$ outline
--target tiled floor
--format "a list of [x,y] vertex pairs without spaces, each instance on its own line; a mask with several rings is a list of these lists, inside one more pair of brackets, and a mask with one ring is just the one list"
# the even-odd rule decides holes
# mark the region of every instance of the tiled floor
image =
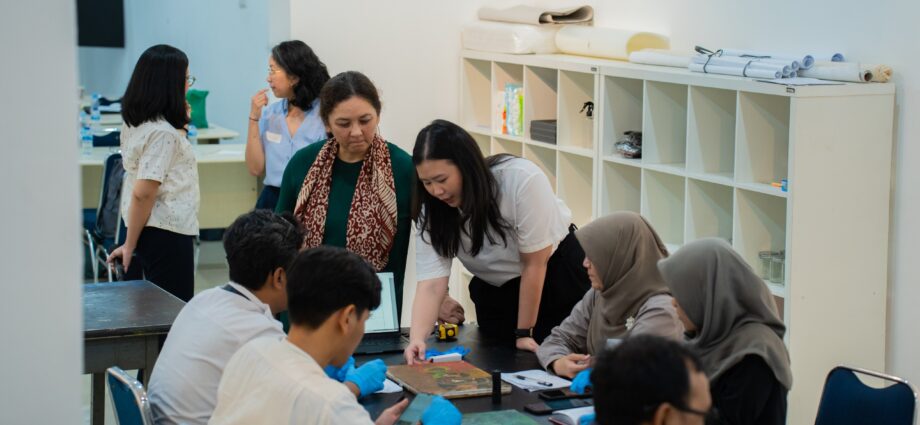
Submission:
[[[228,279],[228,270],[222,245],[220,241],[203,241],[200,246],[198,264],[195,280],[195,293],[226,283]],[[91,375],[84,375],[82,391],[83,399],[83,423],[90,424],[91,414],[91,403],[90,399]],[[116,424],[111,406],[106,395],[106,407],[105,424],[110,425]],[[134,376],[137,371],[128,371]]]

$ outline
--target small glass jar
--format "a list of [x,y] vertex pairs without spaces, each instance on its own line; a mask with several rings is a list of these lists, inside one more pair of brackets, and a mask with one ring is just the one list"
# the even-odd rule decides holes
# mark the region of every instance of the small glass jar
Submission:
[[784,251],[780,251],[773,256],[771,262],[770,272],[770,276],[769,280],[774,283],[780,283],[780,284],[784,282],[784,264],[785,258]]
[[771,251],[760,251],[758,255],[761,261],[761,277],[765,280],[769,280],[771,276],[772,260],[773,256],[778,253]]

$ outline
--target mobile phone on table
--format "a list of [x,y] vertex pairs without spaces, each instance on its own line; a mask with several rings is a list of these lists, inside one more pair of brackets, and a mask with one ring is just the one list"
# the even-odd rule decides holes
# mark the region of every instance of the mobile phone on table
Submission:
[[555,400],[575,398],[590,398],[592,395],[590,391],[590,387],[589,386],[584,394],[577,393],[573,391],[568,388],[564,388],[542,391],[538,393],[539,397],[544,400]]
[[434,396],[430,394],[417,394],[396,422],[395,425],[415,425],[419,423],[423,414],[429,407],[433,400]]
[[525,405],[524,409],[529,412],[536,415],[546,415],[558,410],[562,410],[580,407],[592,406],[594,402],[590,399],[561,399],[559,400],[547,400],[543,402],[533,403]]

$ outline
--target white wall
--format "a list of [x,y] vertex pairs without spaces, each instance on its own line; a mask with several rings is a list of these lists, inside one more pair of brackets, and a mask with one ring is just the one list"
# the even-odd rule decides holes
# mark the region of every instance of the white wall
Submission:
[[[730,47],[816,52],[841,50],[856,61],[889,63],[895,70],[894,82],[898,85],[890,262],[888,349],[888,371],[920,384],[920,341],[914,328],[920,320],[920,309],[915,308],[920,296],[920,267],[913,244],[920,239],[920,189],[913,185],[920,180],[920,146],[913,142],[920,137],[920,123],[911,118],[920,114],[920,56],[916,55],[916,17],[920,15],[920,4],[906,0],[895,0],[867,4],[854,1],[819,0],[808,2],[785,0],[765,2],[657,0],[616,2],[584,0],[576,2],[595,6],[597,25],[652,30],[671,34],[673,48],[690,49],[697,43],[711,48]],[[422,1],[376,2],[355,1],[319,2],[292,0],[291,35],[311,44],[333,73],[353,68],[367,73],[382,90],[385,100],[381,127],[385,137],[409,150],[419,129],[433,118],[457,119],[459,24],[475,18],[475,10],[484,3],[500,7],[509,2],[428,2]],[[567,2],[518,1],[522,3],[560,6]],[[861,247],[841,247],[852,252],[857,262]],[[407,269],[407,293],[413,273]],[[853,178],[859,178],[859,170],[854,170]],[[828,302],[833,302],[833,294],[827,294]],[[318,19],[314,17],[339,17],[334,19]]]
[[0,104],[0,124],[5,129],[2,143],[6,153],[0,156],[0,198],[4,200],[0,213],[0,276],[3,289],[0,308],[0,424],[46,423],[51,424],[75,423],[81,415],[82,333],[81,273],[79,205],[78,144],[76,113],[77,108],[75,6],[73,1],[36,0],[28,2],[4,2],[0,8],[0,56],[4,58],[0,78],[4,99]]
[[189,57],[191,74],[198,78],[194,88],[210,90],[207,100],[207,115],[210,122],[235,130],[241,134],[239,140],[245,139],[250,97],[259,89],[267,86],[267,59],[272,46],[289,34],[287,14],[289,8],[287,0],[200,0],[196,1],[170,0],[153,1],[141,0],[125,0],[125,48],[79,47],[80,80],[88,93],[99,92],[105,95],[117,97],[123,94],[137,60],[143,51],[155,44],[170,44],[184,51]]

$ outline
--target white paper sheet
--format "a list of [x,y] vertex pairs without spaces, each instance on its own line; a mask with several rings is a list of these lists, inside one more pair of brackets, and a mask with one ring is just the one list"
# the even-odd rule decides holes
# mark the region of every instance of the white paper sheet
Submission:
[[682,68],[687,68],[691,60],[691,55],[687,53],[675,51],[656,49],[643,49],[643,50],[629,53],[629,61],[635,63]]
[[[571,385],[571,381],[551,374],[543,370],[537,369],[529,370],[511,373],[502,373],[501,376],[504,381],[530,392],[535,391],[552,389],[567,388]],[[519,378],[519,376],[524,377],[524,379]]]
[[386,377],[384,383],[384,388],[376,392],[377,394],[394,393],[402,392],[403,388],[391,380]]

